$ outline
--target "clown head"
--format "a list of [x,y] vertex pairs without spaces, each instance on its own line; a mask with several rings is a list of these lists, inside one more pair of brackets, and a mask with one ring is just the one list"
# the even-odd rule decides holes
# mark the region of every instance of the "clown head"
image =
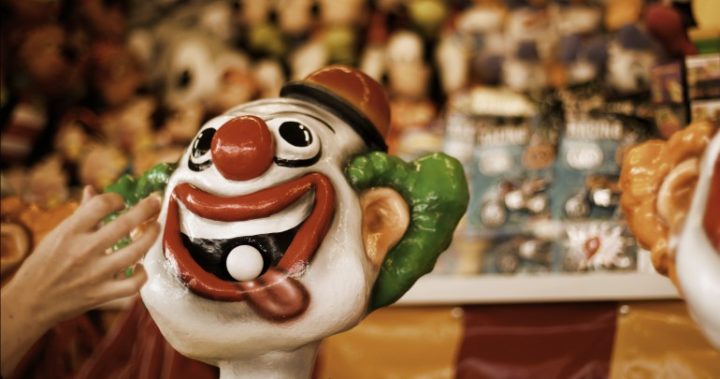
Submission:
[[648,141],[631,149],[626,155],[620,180],[623,192],[621,201],[629,225],[641,246],[651,251],[654,266],[660,273],[668,275],[680,290],[695,320],[713,345],[720,348],[720,304],[717,300],[720,296],[720,136],[717,132],[717,127],[709,122],[696,122],[672,135],[668,141]]
[[[306,80],[287,84],[281,93],[282,98],[262,100],[238,106],[206,123],[183,155],[167,186],[160,221],[164,226],[162,235],[143,261],[151,279],[141,292],[144,301],[167,340],[182,354],[218,365],[245,360],[260,362],[265,358],[298,352],[311,362],[317,340],[352,327],[366,314],[370,303],[382,305],[399,297],[426,268],[402,256],[394,265],[418,273],[412,280],[395,280],[386,269],[386,259],[409,238],[423,238],[413,218],[433,207],[420,207],[417,197],[438,199],[447,195],[426,196],[425,184],[435,181],[456,182],[454,193],[459,218],[467,202],[467,187],[457,162],[443,155],[445,178],[427,177],[434,170],[429,163],[400,164],[381,153],[357,156],[370,150],[385,150],[384,138],[389,122],[389,106],[383,89],[365,74],[337,65],[313,73]],[[371,188],[394,170],[414,184],[404,185],[399,178],[385,188]],[[385,169],[366,165],[387,158]],[[430,269],[439,251],[431,254]],[[450,227],[450,235],[458,219]]]

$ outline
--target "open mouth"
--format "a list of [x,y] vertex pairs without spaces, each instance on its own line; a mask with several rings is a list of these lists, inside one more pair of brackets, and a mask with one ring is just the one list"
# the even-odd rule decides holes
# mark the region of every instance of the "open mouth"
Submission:
[[181,232],[183,244],[197,264],[204,270],[224,280],[232,281],[238,279],[233,277],[228,268],[228,257],[236,248],[244,246],[250,246],[258,252],[262,260],[261,275],[268,271],[270,267],[276,266],[284,254],[299,229],[300,225],[283,232],[254,235],[223,239],[192,238]]
[[[175,267],[181,280],[193,293],[205,298],[220,301],[246,301],[262,317],[273,320],[285,320],[294,318],[306,310],[310,300],[307,290],[297,278],[311,261],[329,229],[335,207],[335,194],[330,179],[319,173],[313,173],[250,194],[232,197],[220,197],[198,189],[187,183],[180,184],[174,188],[169,203],[163,242],[165,256]],[[238,230],[239,237],[227,238],[192,238],[181,232],[180,208],[181,204],[188,212],[188,217],[194,215],[209,220],[228,223],[263,219],[277,214],[290,208],[314,190],[314,200],[309,215],[297,225],[281,232],[258,234],[248,236]],[[239,246],[249,246],[258,251],[262,258],[262,271],[254,280],[236,281],[227,268],[229,254]]]

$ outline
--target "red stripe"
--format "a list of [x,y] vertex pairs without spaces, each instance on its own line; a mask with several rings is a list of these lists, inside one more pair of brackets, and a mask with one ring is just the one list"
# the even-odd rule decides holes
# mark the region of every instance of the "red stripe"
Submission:
[[608,377],[616,324],[616,303],[575,303],[571,304],[532,304],[475,306],[465,308],[465,333],[458,356],[457,367],[457,378],[603,378]]

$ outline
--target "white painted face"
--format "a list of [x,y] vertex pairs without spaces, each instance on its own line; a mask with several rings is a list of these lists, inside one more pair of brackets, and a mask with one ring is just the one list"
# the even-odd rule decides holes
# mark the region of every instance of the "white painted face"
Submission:
[[[361,217],[357,196],[344,177],[343,167],[350,156],[363,150],[366,145],[349,126],[327,110],[304,101],[289,99],[268,99],[241,105],[206,123],[181,159],[168,184],[159,220],[163,225],[163,233],[143,261],[150,279],[141,292],[143,300],[163,334],[173,347],[187,356],[212,363],[257,355],[272,351],[289,351],[352,327],[365,315],[370,290],[378,271],[367,261],[361,238]],[[231,120],[249,114],[263,120],[271,134],[273,158],[267,169],[247,180],[227,179],[228,173],[236,167],[220,160],[206,135],[220,132]],[[295,247],[298,239],[309,240],[315,233],[321,237],[316,248]],[[332,207],[327,218],[327,233],[323,236],[323,210]],[[308,179],[310,191],[294,184]],[[292,256],[307,254],[308,265]],[[257,280],[258,263],[265,267]],[[269,195],[279,185],[286,188]],[[320,226],[305,228],[314,222]]]
[[720,173],[717,167],[717,162],[720,157],[720,134],[716,134],[707,149],[700,167],[700,175],[682,233],[679,238],[676,253],[677,274],[682,292],[692,315],[706,336],[715,347],[720,349],[720,279],[720,251],[716,251],[711,242],[703,223],[709,209],[714,209],[717,213],[717,204],[709,205],[710,192],[714,190],[712,185],[713,177],[717,177]]

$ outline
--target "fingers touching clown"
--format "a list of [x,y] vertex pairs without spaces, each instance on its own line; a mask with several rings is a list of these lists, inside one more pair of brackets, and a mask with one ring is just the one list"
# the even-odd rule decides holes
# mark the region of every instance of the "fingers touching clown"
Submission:
[[294,349],[354,326],[372,309],[394,302],[423,274],[431,269],[437,257],[449,244],[452,233],[467,205],[468,188],[458,161],[439,153],[408,163],[374,150],[385,150],[384,136],[389,126],[389,106],[382,87],[365,75],[347,67],[333,66],[312,73],[306,80],[287,84],[279,97],[243,104],[205,123],[187,149],[167,184],[160,220],[164,230],[143,261],[150,279],[141,292],[144,302],[168,341],[184,355],[214,362],[271,351]]

